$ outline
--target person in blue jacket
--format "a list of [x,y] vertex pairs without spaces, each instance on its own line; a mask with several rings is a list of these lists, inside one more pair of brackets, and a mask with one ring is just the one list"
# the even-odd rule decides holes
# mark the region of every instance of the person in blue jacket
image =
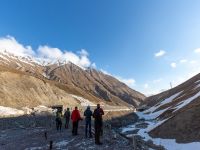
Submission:
[[[92,138],[91,127],[91,118],[93,114],[93,113],[90,108],[90,106],[87,106],[86,110],[84,111],[85,121],[85,136],[87,139],[88,135],[88,131],[89,133],[89,137]],[[89,126],[89,131],[88,129]]]

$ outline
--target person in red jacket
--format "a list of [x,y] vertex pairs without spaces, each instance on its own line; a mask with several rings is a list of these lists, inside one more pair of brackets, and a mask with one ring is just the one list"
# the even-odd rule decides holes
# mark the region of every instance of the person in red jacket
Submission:
[[77,135],[78,133],[78,124],[80,120],[82,120],[81,116],[80,115],[79,111],[77,107],[76,106],[71,115],[72,125],[73,126],[72,129],[72,135]]

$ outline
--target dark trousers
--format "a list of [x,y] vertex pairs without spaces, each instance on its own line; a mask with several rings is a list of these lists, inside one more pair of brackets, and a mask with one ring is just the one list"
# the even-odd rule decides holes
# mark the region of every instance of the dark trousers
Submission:
[[[89,137],[92,137],[91,128],[91,120],[88,119],[88,121],[86,118],[85,122],[86,120],[85,129],[85,137],[87,137],[89,131]],[[88,128],[89,126],[89,130],[88,132]]]
[[65,128],[68,129],[69,125],[69,118],[66,118],[65,123]]
[[77,135],[78,133],[78,121],[74,121],[76,122],[73,122],[72,133],[73,135]]
[[102,133],[102,122],[96,121],[95,124],[95,143],[98,144],[100,143],[100,136]]
[[57,130],[60,130],[61,132],[62,125],[62,121],[61,120],[57,118],[56,121],[56,126]]

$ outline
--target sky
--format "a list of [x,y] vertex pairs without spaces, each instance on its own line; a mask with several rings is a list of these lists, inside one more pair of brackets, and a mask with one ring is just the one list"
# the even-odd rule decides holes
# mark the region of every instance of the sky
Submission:
[[0,0],[0,48],[12,51],[19,54],[25,54],[48,59],[62,59],[73,62],[83,68],[92,67],[102,71],[115,77],[129,86],[147,95],[155,94],[170,88],[170,82],[173,87],[179,84],[200,72],[200,2],[199,0],[139,0],[100,0],[102,1],[87,0]]

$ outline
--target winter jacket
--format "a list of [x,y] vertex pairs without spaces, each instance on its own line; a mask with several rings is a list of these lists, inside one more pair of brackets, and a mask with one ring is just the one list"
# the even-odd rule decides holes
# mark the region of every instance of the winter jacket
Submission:
[[66,111],[64,114],[64,118],[67,119],[71,118],[70,117],[70,111]]
[[102,122],[102,115],[104,115],[104,112],[102,108],[97,108],[94,110],[93,117],[95,118],[95,122]]
[[57,121],[61,122],[62,120],[62,113],[61,112],[57,112],[56,115],[56,121]]
[[93,115],[91,110],[90,109],[86,109],[84,113],[85,119],[87,120],[91,120],[92,115]]
[[80,114],[78,110],[73,110],[71,117],[72,122],[75,122],[81,120]]

